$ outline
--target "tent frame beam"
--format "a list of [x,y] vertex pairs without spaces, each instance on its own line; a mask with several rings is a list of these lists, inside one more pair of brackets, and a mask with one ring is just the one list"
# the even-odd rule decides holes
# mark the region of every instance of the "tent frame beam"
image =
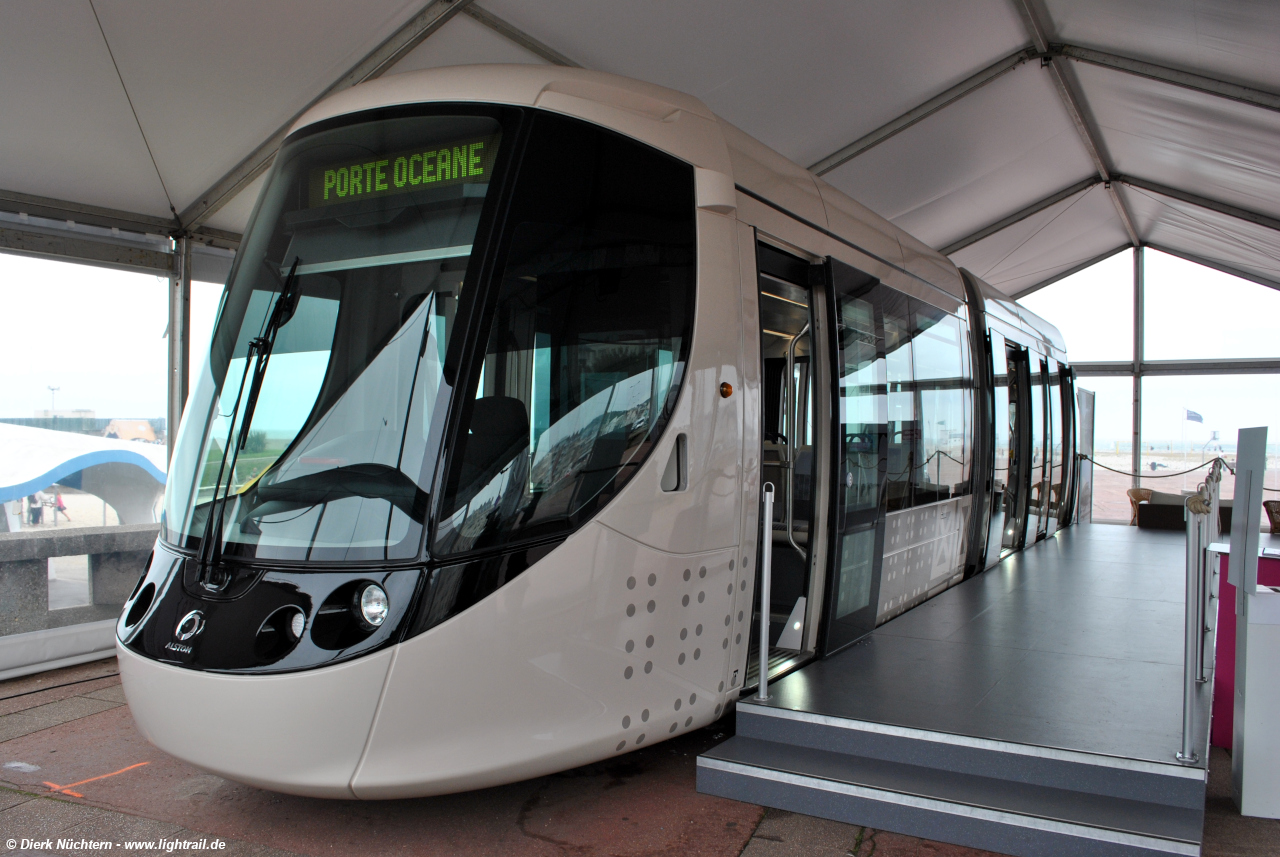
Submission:
[[959,83],[811,165],[808,169],[818,176],[822,176],[966,96],[1036,57],[1038,52],[1029,46],[1003,58]]
[[465,14],[511,42],[532,53],[551,64],[563,67],[584,68],[581,65],[501,18],[471,2],[464,10]]
[[0,227],[0,251],[59,261],[67,261],[120,270],[163,276],[167,276],[173,271],[174,257],[172,253],[120,243],[94,240],[74,233],[58,234],[51,230],[9,228],[15,225],[6,221]]
[[1020,300],[1024,297],[1036,292],[1101,262],[1121,252],[1131,249],[1131,245],[1126,243],[1076,264],[1036,284],[1021,290],[1011,295],[1014,300]]
[[980,241],[1063,201],[1098,185],[1102,181],[1096,177],[1090,177],[1039,200],[940,249],[941,254],[949,256],[962,249]]
[[1142,190],[1264,227],[1271,230],[1280,231],[1280,218],[1248,210],[1232,205],[1129,175],[1115,175],[1114,181]]
[[1100,135],[1094,128],[1082,107],[1082,100],[1078,95],[1068,68],[1062,64],[1054,63],[1051,55],[1048,34],[1028,0],[1011,0],[1038,52],[1042,53],[1042,67],[1047,68],[1063,104],[1077,130],[1079,136],[1096,168],[1099,177],[1104,183],[1121,222],[1134,247],[1140,246],[1140,240],[1130,212],[1116,189],[1111,185],[1111,172]]
[[[1280,219],[1129,175],[1116,174],[1112,181],[1248,222],[1280,232]],[[939,250],[944,255],[949,256],[1100,183],[1100,179],[1092,177],[1050,195]],[[1232,270],[1227,272],[1273,287],[1280,287],[1255,275],[1248,275]],[[1028,294],[1055,281],[1051,279],[1023,290],[1015,297]],[[1198,259],[1191,259],[1202,264],[1213,266]]]
[[[1061,57],[1146,78],[1182,88],[1266,109],[1280,111],[1280,94],[1221,80],[1205,75],[1175,69],[1124,56],[1070,44],[1051,44],[1046,41],[1042,49],[1035,46],[1022,49],[1000,60],[940,94],[926,101],[810,166],[810,171],[822,176],[922,120],[1029,61],[1037,58],[1051,68],[1053,58]],[[467,12],[482,21],[473,5]],[[503,33],[519,43],[520,39]]]
[[212,186],[197,196],[195,201],[178,215],[183,229],[194,229],[200,226],[267,170],[294,123],[314,105],[328,96],[383,75],[420,44],[470,4],[473,0],[431,0],[423,8],[340,78],[316,96]]
[[[7,190],[0,189],[0,210],[20,214],[26,214],[54,220],[71,221],[99,227],[144,234],[172,236],[175,222],[170,218],[164,218]],[[197,243],[233,250],[238,247],[241,239],[240,234],[205,226],[190,232],[189,236]]]
[[1048,53],[1055,56],[1061,56],[1083,63],[1110,69],[1198,92],[1274,111],[1280,111],[1280,94],[1221,80],[1197,73],[1187,72],[1127,57],[1093,49],[1067,44],[1051,45]]
[[[1141,376],[1244,374],[1265,374],[1280,373],[1280,359],[1270,358],[1223,360],[1219,359],[1146,361],[1141,364]],[[1077,375],[1084,377],[1125,377],[1133,375],[1135,365],[1130,361],[1092,361],[1071,363]]]
[[1152,249],[1173,256],[1253,283],[1280,291],[1280,280],[1275,280],[1237,268],[1221,261],[1212,260],[1194,253],[1173,249],[1165,245],[1148,242],[1147,246]]

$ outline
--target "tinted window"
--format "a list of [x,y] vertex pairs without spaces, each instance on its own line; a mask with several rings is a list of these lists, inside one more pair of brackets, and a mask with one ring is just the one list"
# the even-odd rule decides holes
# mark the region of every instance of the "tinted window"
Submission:
[[484,347],[470,370],[432,551],[439,556],[504,545],[522,539],[564,535],[586,519],[625,484],[647,455],[676,396],[688,348],[693,313],[695,241],[692,167],[640,144],[574,120],[539,114],[517,179],[493,295],[485,313]]

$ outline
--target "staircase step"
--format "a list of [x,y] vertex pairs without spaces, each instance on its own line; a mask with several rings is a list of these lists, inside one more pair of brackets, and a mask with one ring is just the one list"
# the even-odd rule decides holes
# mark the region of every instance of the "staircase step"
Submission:
[[1029,857],[1076,857],[1083,854],[1133,857],[1137,855],[1199,855],[1203,823],[1203,802],[1195,809],[1040,785],[989,776],[746,737],[739,733],[698,759],[698,791],[914,836]]
[[738,702],[736,734],[741,737],[964,774],[1062,790],[1085,793],[1197,811],[1203,811],[1207,773],[1204,768],[1129,759],[1077,751],[1028,745],[830,716],[743,702]]

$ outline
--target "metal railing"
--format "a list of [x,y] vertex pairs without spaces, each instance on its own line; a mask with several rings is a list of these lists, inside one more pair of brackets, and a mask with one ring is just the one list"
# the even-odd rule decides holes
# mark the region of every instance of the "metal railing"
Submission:
[[1220,539],[1220,485],[1222,477],[1221,461],[1215,461],[1197,492],[1186,499],[1186,559],[1183,700],[1181,746],[1175,757],[1184,764],[1195,764],[1200,760],[1194,746],[1194,720],[1197,685],[1208,681],[1206,650],[1212,627],[1209,621],[1209,604],[1213,597],[1212,578],[1215,572],[1208,547]]
[[768,700],[767,686],[768,682],[771,591],[772,531],[774,495],[774,487],[772,483],[765,483],[763,491],[763,505],[764,535],[762,547],[762,574],[760,598],[761,611],[759,649],[759,679],[756,700],[761,701]]

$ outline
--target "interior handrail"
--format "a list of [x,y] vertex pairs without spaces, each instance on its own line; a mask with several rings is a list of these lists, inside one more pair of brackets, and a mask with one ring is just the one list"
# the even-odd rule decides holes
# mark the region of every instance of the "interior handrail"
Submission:
[[798,340],[809,332],[810,326],[807,322],[802,329],[789,341],[787,354],[784,415],[787,422],[786,427],[792,441],[786,444],[786,455],[787,465],[785,469],[786,489],[786,517],[785,521],[787,538],[792,547],[807,561],[808,553],[799,546],[794,537],[794,504],[795,452],[799,442],[796,426],[798,422],[798,397],[793,395],[794,384],[795,350]]

